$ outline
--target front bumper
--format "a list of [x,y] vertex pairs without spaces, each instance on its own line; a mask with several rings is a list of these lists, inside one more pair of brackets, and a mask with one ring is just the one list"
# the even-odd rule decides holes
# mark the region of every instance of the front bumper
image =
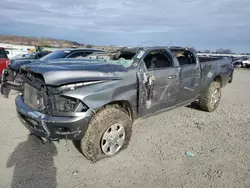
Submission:
[[16,105],[16,110],[19,118],[25,127],[33,134],[39,137],[43,137],[52,140],[58,140],[66,137],[70,139],[75,140],[81,139],[84,135],[87,129],[89,121],[93,113],[91,110],[84,112],[77,112],[72,115],[68,116],[55,116],[44,114],[34,110],[28,106],[24,103],[21,95],[16,97],[15,103]]

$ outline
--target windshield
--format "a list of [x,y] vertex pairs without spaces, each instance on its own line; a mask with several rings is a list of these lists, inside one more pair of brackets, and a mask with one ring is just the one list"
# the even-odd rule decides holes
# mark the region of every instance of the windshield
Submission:
[[112,53],[113,52],[107,53],[94,53],[90,55],[86,56],[86,59],[97,59],[108,63],[112,63],[119,64],[125,67],[130,67],[132,64],[134,60],[136,53],[136,51],[119,51]]
[[61,50],[57,50],[57,51],[52,52],[49,54],[41,58],[40,60],[44,61],[56,59],[65,58],[70,52],[71,51],[63,50],[65,51]]

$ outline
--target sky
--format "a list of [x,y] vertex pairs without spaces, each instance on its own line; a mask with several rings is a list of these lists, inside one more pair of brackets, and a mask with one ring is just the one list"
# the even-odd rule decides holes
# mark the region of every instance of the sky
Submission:
[[48,37],[71,40],[86,44],[103,45],[135,46],[156,45],[165,45],[192,46],[199,50],[209,50],[213,51],[219,48],[228,48],[235,52],[250,52],[250,0],[143,0],[44,0],[1,0],[0,5],[0,34],[5,34],[42,37]]

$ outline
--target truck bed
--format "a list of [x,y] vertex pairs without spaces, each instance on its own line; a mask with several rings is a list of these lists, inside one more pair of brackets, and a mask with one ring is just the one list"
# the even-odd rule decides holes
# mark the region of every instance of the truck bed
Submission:
[[[205,75],[207,75],[202,77],[202,82],[205,84],[201,84],[204,86],[208,84],[209,79],[210,75],[212,75],[220,73],[221,77],[221,83],[223,88],[230,80],[232,75],[232,71],[233,65],[231,59],[227,57],[199,57],[201,69],[202,69],[202,74]],[[205,89],[204,87],[203,89]]]
[[200,64],[201,63],[208,62],[222,60],[227,59],[227,62],[229,60],[230,61],[229,57],[199,57]]

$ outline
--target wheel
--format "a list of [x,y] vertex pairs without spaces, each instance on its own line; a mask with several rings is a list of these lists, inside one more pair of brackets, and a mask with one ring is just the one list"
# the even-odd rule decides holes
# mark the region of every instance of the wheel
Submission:
[[103,109],[96,114],[94,116],[90,122],[87,130],[82,140],[78,141],[74,141],[74,145],[76,146],[78,145],[80,150],[85,157],[93,162],[96,162],[101,159],[107,157],[114,156],[122,150],[126,148],[130,140],[132,133],[132,121],[126,112],[121,109],[114,106],[110,106]]
[[246,68],[247,66],[247,64],[245,63],[241,63],[241,68]]
[[209,87],[207,91],[199,98],[199,104],[201,109],[208,112],[211,112],[217,109],[218,106],[221,98],[221,86],[219,82],[212,82]]

